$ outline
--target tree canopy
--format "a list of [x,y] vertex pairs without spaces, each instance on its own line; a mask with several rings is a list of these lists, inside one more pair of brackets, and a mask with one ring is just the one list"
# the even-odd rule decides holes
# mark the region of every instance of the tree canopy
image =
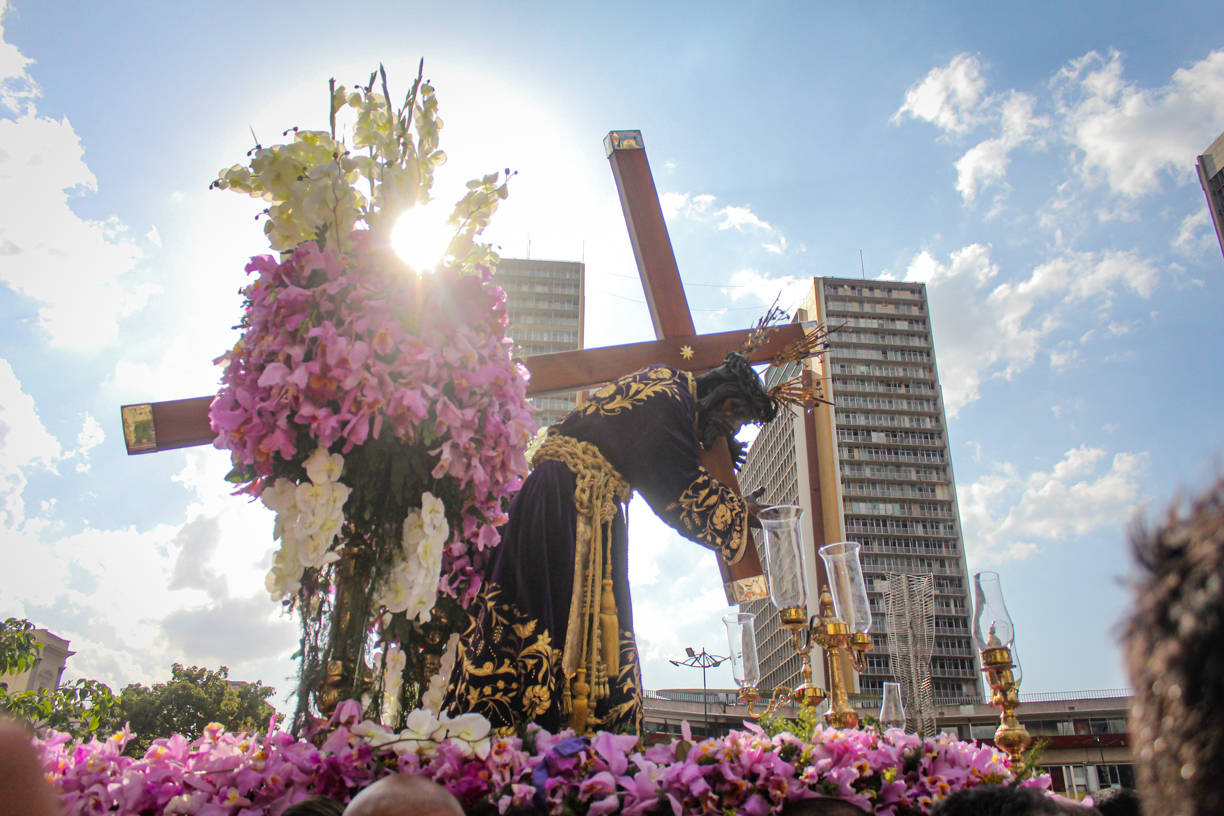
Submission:
[[252,731],[266,728],[272,716],[281,717],[266,700],[276,693],[273,687],[263,685],[261,681],[251,683],[228,681],[228,667],[222,666],[216,671],[197,666],[186,667],[177,663],[172,666],[172,677],[170,681],[148,687],[133,683],[122,690],[116,715],[119,724],[127,722],[136,737],[129,746],[129,753],[143,754],[155,739],[168,737],[176,732],[190,739],[200,738],[208,724],[215,722],[224,725],[229,731]]
[[[118,701],[108,686],[94,680],[80,679],[51,689],[28,691],[11,691],[0,681],[0,711],[28,721],[37,729],[51,728],[84,738],[100,731],[109,731],[114,725]],[[34,669],[38,664],[41,645],[35,641],[35,626],[28,620],[8,618],[0,626],[0,676],[15,674]]]
[[[135,736],[128,746],[128,753],[142,756],[154,740],[178,733],[192,740],[201,736],[206,726],[216,721],[231,731],[252,731],[265,729],[273,716],[281,717],[267,701],[276,691],[258,681],[251,683],[228,680],[229,669],[224,666],[215,671],[202,667],[173,664],[171,680],[149,687],[130,683],[117,698],[108,686],[94,680],[80,679],[49,690],[10,692],[0,679],[0,711],[28,721],[36,729],[51,728],[84,739],[94,735],[106,736],[128,724]],[[9,618],[0,625],[0,678],[37,667],[41,645],[35,641],[35,626],[27,620]]]

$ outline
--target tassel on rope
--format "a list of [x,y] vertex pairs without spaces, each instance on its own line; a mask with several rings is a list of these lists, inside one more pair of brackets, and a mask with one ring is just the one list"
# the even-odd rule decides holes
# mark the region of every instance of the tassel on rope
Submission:
[[578,670],[576,678],[573,684],[573,692],[571,726],[577,734],[585,734],[587,729],[587,721],[590,710],[590,686],[586,681],[586,669],[584,664]]
[[602,641],[602,651],[603,663],[606,669],[608,677],[614,679],[619,676],[619,624],[612,581],[609,568],[609,577],[605,577],[602,583],[600,614]]
[[573,712],[573,699],[571,689],[571,679],[566,677],[563,683],[563,688],[561,700],[561,712],[563,717],[570,718]]

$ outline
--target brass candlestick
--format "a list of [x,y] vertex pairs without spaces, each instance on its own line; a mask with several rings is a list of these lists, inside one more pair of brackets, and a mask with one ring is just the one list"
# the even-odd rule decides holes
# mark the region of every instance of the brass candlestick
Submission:
[[[848,682],[842,664],[843,657],[848,657],[855,671],[864,670],[863,653],[871,648],[869,632],[872,621],[865,583],[859,558],[859,544],[855,542],[837,542],[819,548],[831,585],[822,588],[817,615],[808,620],[807,569],[804,564],[800,518],[803,510],[797,506],[779,505],[766,508],[757,514],[764,533],[765,563],[772,603],[779,611],[782,626],[791,630],[793,649],[803,657],[802,684],[788,694],[793,702],[804,707],[813,707],[830,698],[833,706],[825,718],[830,725],[841,728],[856,727],[860,719],[849,703]],[[752,671],[735,676],[742,689],[741,699],[749,703],[750,716],[754,715],[752,704],[760,699],[755,683],[759,676],[755,661],[755,640],[753,636],[751,653],[753,658]],[[828,692],[812,684],[812,647],[814,643],[826,651],[830,668]],[[765,713],[776,711],[779,689],[774,695]],[[735,638],[746,639],[741,633],[733,637],[732,652],[736,651]]]
[[822,587],[819,605],[820,613],[811,626],[812,637],[825,651],[828,657],[831,710],[824,715],[829,726],[840,728],[856,728],[859,724],[859,714],[850,706],[846,678],[843,671],[842,654],[848,654],[855,670],[861,672],[864,668],[863,653],[871,648],[870,638],[863,632],[852,632],[848,625],[836,615],[834,601],[827,587]]
[[[993,572],[979,572],[974,575],[975,593],[975,638],[981,653],[982,667],[992,692],[990,705],[1001,710],[1000,725],[995,734],[994,743],[1009,755],[1014,763],[1022,761],[1022,754],[1032,742],[1031,736],[1017,718],[1016,711],[1020,706],[1019,695],[1021,672],[1014,648],[1014,628],[1004,603],[998,574]],[[988,628],[986,634],[981,633],[984,625]]]

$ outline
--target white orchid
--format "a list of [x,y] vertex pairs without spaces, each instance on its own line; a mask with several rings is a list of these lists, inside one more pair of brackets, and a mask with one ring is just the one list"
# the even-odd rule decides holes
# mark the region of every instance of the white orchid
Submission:
[[440,670],[430,679],[428,688],[422,698],[422,707],[436,713],[440,712],[456,660],[460,636],[457,632],[451,634],[441,661]]
[[427,538],[446,540],[449,536],[449,527],[445,514],[445,508],[441,500],[428,492],[423,492],[422,497],[422,504],[421,513]]
[[405,518],[402,536],[402,548],[405,559],[412,559],[415,555],[418,547],[426,536],[424,522],[421,512],[417,510],[410,510]]
[[344,459],[339,453],[329,455],[324,447],[320,447],[305,461],[305,469],[310,480],[316,484],[332,483],[338,481],[343,470]]
[[491,728],[490,722],[480,714],[472,712],[450,718],[444,714],[439,717],[439,725],[445,728],[446,738],[461,750],[465,756],[475,755],[482,759],[487,757],[491,746],[488,738]]
[[295,493],[297,485],[292,481],[286,478],[280,478],[273,484],[264,488],[260,496],[261,501],[268,507],[279,514],[288,512],[295,504]]

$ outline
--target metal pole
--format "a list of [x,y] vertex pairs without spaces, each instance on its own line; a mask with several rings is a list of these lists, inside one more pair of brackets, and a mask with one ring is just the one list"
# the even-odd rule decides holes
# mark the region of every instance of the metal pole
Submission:
[[[704,660],[702,661],[703,679],[703,732],[705,737],[709,738],[708,709],[708,686],[706,678],[707,672],[707,667]],[[703,647],[702,655],[705,656],[706,653]]]

